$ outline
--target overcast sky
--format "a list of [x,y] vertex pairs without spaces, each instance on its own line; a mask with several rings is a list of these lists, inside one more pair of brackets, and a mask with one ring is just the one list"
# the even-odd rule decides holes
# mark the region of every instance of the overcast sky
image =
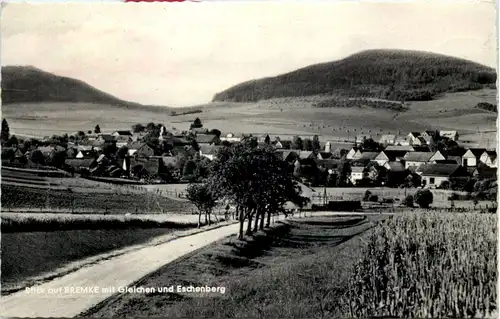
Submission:
[[215,93],[246,80],[275,75],[311,64],[335,60],[365,49],[388,48],[426,50],[470,59],[496,68],[495,4],[491,2],[473,3],[439,3],[417,3],[303,2],[280,2],[230,3],[226,2],[121,4],[117,3],[31,4],[7,4],[2,9],[1,65],[31,65],[56,74],[80,79],[97,88],[123,99],[148,104],[183,106],[209,102]]

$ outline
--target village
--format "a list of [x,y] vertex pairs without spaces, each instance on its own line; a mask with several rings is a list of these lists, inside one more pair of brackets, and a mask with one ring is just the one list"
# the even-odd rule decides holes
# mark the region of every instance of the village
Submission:
[[83,130],[72,135],[54,136],[38,140],[18,141],[15,136],[8,137],[2,150],[2,166],[31,167],[52,166],[86,178],[121,184],[134,183],[148,184],[169,183],[184,183],[200,181],[206,174],[208,163],[216,158],[219,149],[232,144],[250,140],[254,142],[256,147],[271,147],[281,159],[289,163],[291,175],[307,186],[350,187],[354,186],[413,187],[440,188],[472,192],[475,181],[496,178],[497,162],[496,150],[481,148],[467,148],[459,146],[460,138],[456,131],[435,131],[413,132],[406,134],[382,134],[380,138],[375,139],[368,135],[359,134],[352,143],[340,144],[334,141],[321,141],[321,137],[316,135],[312,139],[296,136],[290,140],[267,134],[262,135],[223,133],[217,129],[210,130],[203,127],[200,119],[196,118],[187,131],[168,131],[162,124],[134,125],[131,130],[119,130],[103,134],[98,126],[84,134]]

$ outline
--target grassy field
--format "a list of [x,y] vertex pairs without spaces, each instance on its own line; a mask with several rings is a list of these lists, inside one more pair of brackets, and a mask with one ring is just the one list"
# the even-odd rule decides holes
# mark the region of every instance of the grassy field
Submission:
[[143,243],[157,236],[172,232],[175,228],[153,228],[149,229],[117,229],[83,230],[39,232],[24,232],[6,233],[2,231],[2,240],[1,244],[2,254],[1,270],[2,274],[1,280],[2,292],[8,291],[16,287],[26,285],[33,281],[32,278],[49,273],[72,262],[88,257],[107,252],[131,245]]
[[[113,106],[78,103],[67,103],[15,104],[3,109],[3,115],[9,122],[11,133],[39,136],[74,132],[78,130],[88,130],[99,124],[103,132],[129,128],[136,123],[161,122],[171,129],[186,130],[195,118],[199,117],[207,128],[216,128],[224,132],[246,133],[278,135],[285,138],[290,138],[294,135],[310,136],[318,133],[323,140],[342,140],[350,139],[362,132],[377,138],[382,134],[393,133],[399,130],[403,133],[411,131],[419,131],[436,128],[457,130],[465,134],[473,134],[467,138],[473,141],[469,146],[474,146],[479,142],[494,145],[496,128],[496,114],[483,110],[474,108],[477,103],[482,102],[496,103],[496,90],[485,89],[477,91],[446,94],[436,100],[425,102],[406,102],[407,111],[401,112],[360,107],[344,109],[338,108],[318,109],[313,105],[326,98],[319,96],[271,99],[252,103],[236,103],[220,102],[203,105],[203,113],[171,117],[168,111],[160,114],[157,109],[146,109],[139,113],[134,110],[120,109],[118,113]],[[478,135],[478,131],[485,132]]]
[[496,215],[465,214],[458,215],[417,212],[389,218],[332,217],[312,218],[287,222],[243,242],[229,238],[198,251],[166,266],[135,284],[140,287],[183,286],[205,286],[226,287],[225,294],[182,293],[118,294],[84,314],[96,317],[125,316],[163,316],[199,318],[307,318],[362,317],[389,315],[408,317],[463,317],[488,314],[495,308],[496,292]]

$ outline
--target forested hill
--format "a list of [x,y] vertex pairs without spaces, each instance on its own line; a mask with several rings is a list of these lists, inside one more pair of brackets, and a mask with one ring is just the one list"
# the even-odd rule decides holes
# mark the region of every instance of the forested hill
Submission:
[[479,89],[486,87],[495,87],[496,79],[496,73],[494,69],[471,61],[434,53],[415,51],[393,50],[368,50],[350,56],[341,60],[308,66],[282,75],[245,82],[232,87],[215,95],[212,101],[229,101],[242,102],[281,97],[302,96],[331,93],[352,96],[374,97],[392,100],[429,100],[439,93]]
[[59,76],[41,70],[30,66],[7,66],[2,68],[1,89],[2,87],[2,104],[42,102],[81,102],[106,104],[124,107],[134,107],[141,106],[141,104],[122,100],[95,88],[82,81],[71,78]]

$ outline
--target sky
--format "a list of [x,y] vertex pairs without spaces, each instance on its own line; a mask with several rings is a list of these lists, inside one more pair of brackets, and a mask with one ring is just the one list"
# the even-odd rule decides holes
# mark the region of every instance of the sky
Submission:
[[122,99],[147,104],[170,106],[191,106],[209,102],[214,94],[241,82],[267,76],[273,76],[312,64],[337,60],[362,50],[386,48],[430,51],[468,59],[496,68],[497,62],[495,18],[495,2],[411,2],[389,3],[359,2],[293,2],[275,1],[271,2],[252,2],[152,3],[47,3],[39,4],[11,3],[2,5],[1,20],[1,65],[30,65],[58,75],[76,78]]

